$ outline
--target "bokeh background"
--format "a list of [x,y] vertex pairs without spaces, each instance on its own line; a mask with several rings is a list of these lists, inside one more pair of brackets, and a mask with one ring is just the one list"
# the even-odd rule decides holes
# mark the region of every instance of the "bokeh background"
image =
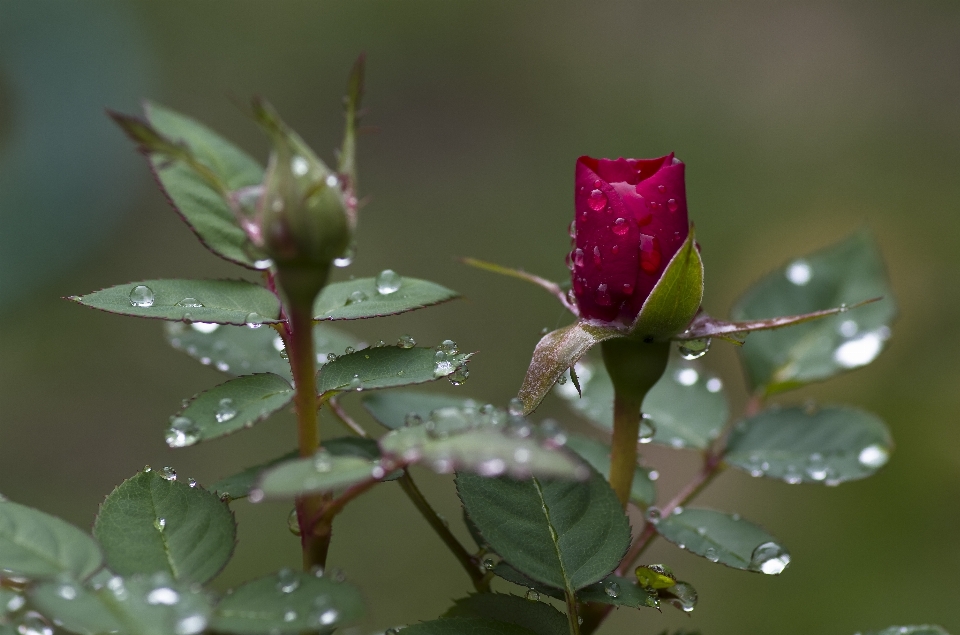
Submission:
[[[450,337],[478,352],[462,393],[502,404],[515,393],[541,330],[566,320],[552,299],[532,288],[458,265],[453,258],[471,254],[562,280],[576,156],[657,156],[674,150],[687,164],[688,198],[707,268],[706,308],[722,315],[747,284],[790,257],[831,243],[866,225],[874,231],[886,256],[902,313],[887,351],[868,368],[782,397],[784,401],[852,401],[888,420],[899,448],[878,477],[836,488],[795,487],[728,472],[701,499],[706,504],[738,512],[765,525],[791,549],[794,563],[778,579],[726,569],[659,543],[648,558],[669,563],[701,592],[695,614],[617,611],[602,633],[654,633],[679,626],[712,635],[757,632],[847,634],[890,624],[937,622],[960,634],[960,340],[953,331],[960,315],[960,4],[953,2],[421,1],[139,2],[0,1],[0,492],[88,527],[103,496],[146,463],[171,466],[205,484],[295,444],[292,420],[284,416],[215,443],[176,451],[165,448],[162,431],[182,399],[222,381],[219,375],[165,346],[159,324],[89,311],[58,298],[140,278],[236,276],[239,270],[207,253],[163,201],[140,158],[103,116],[103,107],[132,111],[144,95],[195,116],[264,158],[267,144],[237,103],[261,93],[327,158],[341,132],[340,97],[348,68],[360,50],[368,53],[368,134],[361,141],[362,190],[371,196],[361,218],[357,261],[337,275],[372,275],[386,267],[456,288],[465,301],[349,327],[372,341],[409,333],[423,343]],[[465,577],[396,486],[385,484],[338,519],[331,559],[370,599],[369,616],[350,633],[365,634],[435,616],[470,589]],[[221,588],[299,561],[297,543],[285,527],[289,505],[235,503],[241,535],[235,558],[216,583]],[[694,469],[694,456],[651,449],[644,460],[661,470],[660,491],[669,497]],[[737,406],[743,404],[743,385],[734,350],[718,344],[704,362],[722,374]],[[421,484],[462,534],[451,480],[421,473]],[[574,427],[584,425],[553,399],[542,410]]]

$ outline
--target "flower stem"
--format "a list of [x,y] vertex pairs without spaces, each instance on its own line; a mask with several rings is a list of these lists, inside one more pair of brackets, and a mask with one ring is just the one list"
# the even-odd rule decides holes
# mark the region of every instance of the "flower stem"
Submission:
[[610,484],[625,509],[628,503],[638,460],[637,445],[641,416],[642,399],[638,400],[630,395],[626,395],[616,392],[614,399],[614,425],[611,446],[611,465],[609,477]]
[[568,622],[570,635],[580,635],[580,620],[578,610],[577,601],[574,593],[567,591],[565,595]]
[[[294,400],[298,426],[298,444],[300,456],[304,457],[313,456],[320,444],[316,395],[316,357],[314,349],[312,303],[293,303],[288,307],[289,329],[287,340],[287,351],[296,390]],[[330,495],[317,494],[299,497],[295,503],[300,527],[304,569],[309,570],[315,566],[325,566],[332,530],[331,519],[324,512],[324,508],[329,501]]]
[[397,481],[418,510],[461,564],[467,573],[478,592],[490,592],[489,581],[481,571],[479,564],[474,557],[470,555],[450,530],[445,521],[431,506],[413,480],[408,471],[404,468],[404,473]]

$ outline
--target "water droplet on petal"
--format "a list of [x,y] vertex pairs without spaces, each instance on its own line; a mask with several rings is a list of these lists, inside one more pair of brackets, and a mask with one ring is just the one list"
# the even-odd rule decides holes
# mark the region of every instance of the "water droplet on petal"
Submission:
[[593,257],[593,263],[598,267],[602,266],[602,262],[601,253],[599,246],[595,246],[592,253]]
[[889,459],[889,453],[887,449],[877,444],[873,444],[866,447],[858,454],[858,462],[867,467],[876,469],[881,467],[886,464]]
[[624,218],[617,218],[612,228],[613,232],[618,236],[622,236],[626,235],[629,231],[629,225]]
[[598,212],[601,211],[607,207],[608,201],[607,197],[600,189],[593,189],[588,198],[588,204],[591,210]]
[[641,234],[640,247],[640,264],[642,270],[648,273],[655,273],[660,267],[662,256],[661,251],[657,237]]
[[609,306],[613,303],[606,284],[602,283],[597,287],[595,299],[596,303],[602,306]]
[[626,295],[632,295],[634,291],[634,286],[633,284],[625,283],[623,286],[623,293]]
[[665,193],[665,189],[666,191],[665,185],[662,184],[657,186],[657,189],[659,193]]
[[387,269],[380,272],[376,277],[375,282],[378,293],[382,295],[387,295],[395,292],[400,289],[402,282],[402,277],[392,270]]
[[683,341],[678,344],[678,351],[685,360],[694,360],[703,357],[710,349],[712,342],[711,338],[705,338],[703,339],[689,340]]
[[165,440],[168,446],[172,448],[186,447],[195,444],[200,438],[200,430],[196,423],[187,417],[178,416],[171,418],[171,423],[165,435]]
[[788,280],[795,285],[800,286],[806,285],[812,277],[812,270],[809,264],[804,260],[800,259],[795,261],[788,266],[785,274]]
[[573,259],[575,267],[584,267],[584,253],[582,249],[578,248],[572,253],[574,254]]
[[129,300],[131,305],[137,307],[149,307],[153,306],[155,299],[153,291],[147,285],[136,285],[131,291],[129,295]]
[[678,209],[678,204],[675,199],[670,198],[672,199],[668,199],[667,204],[668,208],[670,212],[676,212]]
[[785,569],[790,562],[790,555],[783,547],[774,542],[765,542],[755,548],[751,556],[751,560],[749,564],[750,569],[770,575],[778,575]]
[[219,406],[216,412],[215,417],[218,423],[223,423],[229,421],[235,417],[237,413],[236,409],[233,405],[233,400],[229,398],[224,398],[219,401]]

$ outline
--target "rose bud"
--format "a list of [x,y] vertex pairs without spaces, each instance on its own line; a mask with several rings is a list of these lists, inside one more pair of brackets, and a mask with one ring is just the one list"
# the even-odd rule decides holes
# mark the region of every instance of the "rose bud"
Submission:
[[575,219],[572,233],[575,237],[575,247],[568,257],[574,293],[582,319],[631,325],[668,264],[687,238],[689,230],[684,182],[684,164],[670,155],[654,159],[599,159],[583,156],[577,160],[575,179]]

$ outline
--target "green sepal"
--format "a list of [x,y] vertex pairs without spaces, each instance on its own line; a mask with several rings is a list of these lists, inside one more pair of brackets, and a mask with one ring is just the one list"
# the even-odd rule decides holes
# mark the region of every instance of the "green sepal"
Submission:
[[660,278],[643,304],[639,313],[629,329],[630,336],[643,340],[667,340],[685,330],[699,310],[703,296],[704,282],[703,264],[695,242],[695,231],[691,225],[687,238],[668,264]]

